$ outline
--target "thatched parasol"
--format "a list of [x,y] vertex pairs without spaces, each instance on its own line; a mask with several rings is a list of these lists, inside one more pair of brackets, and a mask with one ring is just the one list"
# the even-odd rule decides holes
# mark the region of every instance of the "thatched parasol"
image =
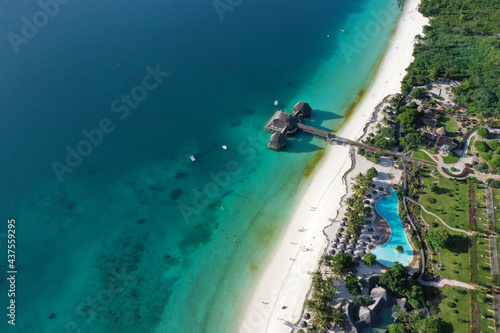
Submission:
[[370,201],[369,200],[365,200],[364,203],[364,204],[369,205],[370,203]]
[[307,323],[306,321],[302,321],[301,323],[301,327],[306,328],[308,324]]
[[378,187],[379,192],[380,191],[383,191],[384,190],[383,187]]
[[372,197],[372,195],[368,193],[366,196],[366,197],[371,199]]
[[342,221],[346,222],[348,220],[345,216],[342,220]]
[[307,312],[304,316],[304,320],[305,319],[307,320],[311,318],[310,314],[308,313]]
[[342,250],[345,250],[346,249],[346,245],[344,244],[339,244],[338,248]]
[[381,238],[377,235],[375,234],[374,234],[373,236],[374,237],[372,238],[377,240]]
[[337,252],[333,249],[332,249],[328,252],[332,255],[335,255],[336,253]]
[[346,251],[347,254],[352,255],[353,255],[353,250],[350,249]]
[[357,273],[357,269],[355,268],[353,268],[352,271],[353,273]]
[[354,245],[350,244],[348,246],[347,244],[347,249],[354,249]]
[[359,255],[355,255],[357,256],[354,256],[353,260],[357,261],[361,260],[360,256]]
[[359,261],[355,261],[354,264],[355,266],[359,266]]
[[341,222],[340,225],[341,227],[345,227],[346,226],[346,222]]
[[355,244],[357,242],[356,239],[352,238],[354,239],[352,239],[348,242],[350,242],[350,244]]
[[372,232],[375,230],[371,227],[370,226],[367,230],[369,231],[367,232]]

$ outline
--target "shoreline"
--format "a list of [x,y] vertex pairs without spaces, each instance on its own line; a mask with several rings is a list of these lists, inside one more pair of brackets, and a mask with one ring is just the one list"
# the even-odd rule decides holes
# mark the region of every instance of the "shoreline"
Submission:
[[[347,191],[346,174],[351,168],[350,147],[334,145],[328,148],[327,153],[306,186],[303,196],[299,201],[287,228],[258,281],[247,304],[246,310],[239,327],[239,332],[290,332],[291,328],[301,315],[305,298],[310,289],[311,273],[317,268],[318,262],[328,243],[323,230],[331,224],[331,220],[337,216],[341,201]],[[429,22],[416,10],[421,0],[408,0],[399,19],[394,33],[370,86],[347,119],[336,131],[339,136],[355,140],[360,137],[375,108],[387,95],[400,92],[401,82],[413,58],[413,39],[415,35],[423,33],[423,26]]]

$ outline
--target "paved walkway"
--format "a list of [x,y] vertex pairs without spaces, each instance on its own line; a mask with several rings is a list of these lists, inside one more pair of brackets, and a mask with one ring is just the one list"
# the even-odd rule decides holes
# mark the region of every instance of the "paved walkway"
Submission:
[[473,233],[465,231],[461,229],[454,228],[445,223],[440,217],[433,213],[428,211],[419,203],[407,197],[404,197],[411,202],[416,204],[420,206],[426,213],[435,217],[445,226],[451,230],[464,233],[469,236],[473,234]]
[[430,281],[432,282],[419,280],[419,281],[422,285],[435,287],[439,288],[447,286],[451,286],[460,287],[468,289],[474,289],[474,286],[467,283],[461,282],[461,281],[444,278],[442,280],[441,278],[438,282]]

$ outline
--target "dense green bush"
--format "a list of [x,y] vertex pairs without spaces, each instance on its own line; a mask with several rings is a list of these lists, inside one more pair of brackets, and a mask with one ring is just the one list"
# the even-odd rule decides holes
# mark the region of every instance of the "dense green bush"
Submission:
[[477,140],[474,143],[474,148],[480,152],[486,152],[490,150],[490,149],[486,142],[485,141]]
[[491,150],[495,151],[496,154],[496,150],[500,148],[500,142],[497,140],[491,140],[487,142],[488,146],[492,149]]
[[477,132],[478,135],[483,138],[486,139],[489,137],[489,133],[490,134],[488,129],[483,127],[483,128],[478,129]]

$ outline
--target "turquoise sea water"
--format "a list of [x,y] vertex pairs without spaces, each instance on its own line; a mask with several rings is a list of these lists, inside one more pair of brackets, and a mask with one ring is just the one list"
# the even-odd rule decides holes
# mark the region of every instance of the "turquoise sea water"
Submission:
[[[250,292],[286,225],[295,202],[301,193],[309,160],[326,149],[323,142],[302,134],[290,140],[288,150],[278,153],[264,149],[269,136],[262,128],[272,112],[275,98],[286,112],[300,99],[310,102],[314,115],[308,123],[331,130],[338,126],[360,90],[368,85],[389,40],[399,12],[390,8],[397,0],[315,1],[234,1],[221,20],[212,1],[190,0],[104,1],[70,2],[58,6],[44,24],[39,3],[32,1],[22,3],[0,0],[0,96],[1,208],[3,220],[16,218],[16,288],[17,320],[15,328],[2,321],[1,332],[173,332],[182,329],[195,332],[233,332]],[[39,19],[36,33],[24,27],[28,37],[14,49],[8,36],[11,32],[23,38],[23,24]],[[0,280],[1,304],[8,304],[6,280]],[[6,223],[0,229],[0,248],[6,248]],[[68,149],[83,152],[81,158],[68,156]],[[86,133],[93,133],[94,144],[88,146]],[[2,259],[0,270],[5,273],[7,261]],[[133,95],[136,99],[126,103],[126,95]],[[109,132],[100,137],[93,129]],[[60,179],[54,171],[54,166],[59,167]],[[163,75],[150,75],[158,69]]]
[[[376,201],[376,211],[389,223],[391,230],[391,237],[388,242],[381,246],[373,248],[372,252],[377,256],[377,260],[384,265],[389,266],[393,266],[396,261],[406,266],[410,264],[413,258],[413,250],[406,236],[405,231],[398,214],[398,200],[396,191],[390,188],[391,196],[386,196]],[[399,245],[403,246],[403,253],[396,253],[395,248]]]

